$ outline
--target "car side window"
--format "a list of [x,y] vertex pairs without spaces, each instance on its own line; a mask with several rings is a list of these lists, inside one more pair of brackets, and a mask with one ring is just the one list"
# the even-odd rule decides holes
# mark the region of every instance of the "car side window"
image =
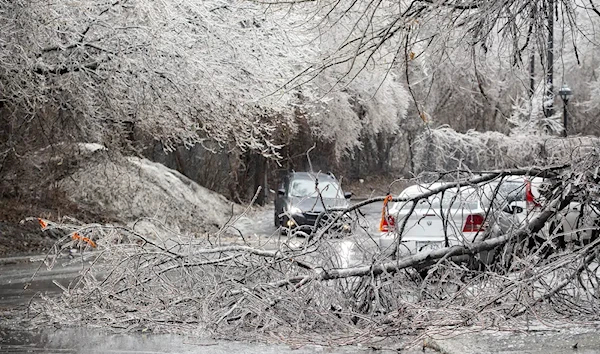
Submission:
[[289,193],[289,178],[287,177],[285,177],[282,183],[282,187],[285,191],[285,194],[284,194],[286,197]]
[[525,201],[525,185],[519,182],[505,181],[503,182],[494,182],[489,184],[484,187],[484,192],[482,200],[483,205],[487,207],[491,206],[492,204],[502,206],[517,201]]

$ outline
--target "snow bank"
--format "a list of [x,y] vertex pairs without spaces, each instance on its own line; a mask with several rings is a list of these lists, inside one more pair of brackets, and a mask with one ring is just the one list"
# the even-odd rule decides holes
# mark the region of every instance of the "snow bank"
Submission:
[[128,223],[144,218],[152,218],[164,223],[168,227],[180,232],[200,233],[214,231],[222,226],[228,219],[232,212],[231,202],[221,195],[203,187],[179,173],[160,164],[139,157],[116,157],[103,153],[97,153],[80,167],[76,172],[60,181],[59,186],[66,194],[67,198],[76,203],[84,209],[92,210],[96,213]]
[[107,150],[105,146],[97,143],[80,143],[76,145],[82,150],[88,151],[88,152],[92,153],[98,151],[103,151]]

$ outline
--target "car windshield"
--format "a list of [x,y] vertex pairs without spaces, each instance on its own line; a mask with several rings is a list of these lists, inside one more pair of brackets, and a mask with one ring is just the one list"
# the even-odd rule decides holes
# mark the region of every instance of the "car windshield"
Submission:
[[315,186],[315,181],[309,180],[294,180],[291,184],[291,189],[290,194],[292,197],[307,198],[319,197],[319,191],[323,198],[339,198],[343,196],[340,186],[336,183],[327,181],[318,183],[318,192]]

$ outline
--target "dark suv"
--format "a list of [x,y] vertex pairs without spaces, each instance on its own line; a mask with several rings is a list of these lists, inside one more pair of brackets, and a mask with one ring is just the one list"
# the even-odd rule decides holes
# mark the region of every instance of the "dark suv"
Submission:
[[[314,226],[318,217],[321,212],[334,208],[345,208],[349,205],[348,200],[352,194],[343,192],[337,180],[333,174],[304,172],[290,172],[285,175],[280,184],[275,202],[274,219],[275,226],[283,226],[287,228],[294,228],[298,226]],[[330,215],[323,215],[327,217]]]

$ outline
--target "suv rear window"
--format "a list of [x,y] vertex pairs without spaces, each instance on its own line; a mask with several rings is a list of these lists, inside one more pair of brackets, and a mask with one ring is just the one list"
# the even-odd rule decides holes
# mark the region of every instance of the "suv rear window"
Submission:
[[472,189],[463,189],[459,190],[451,189],[445,191],[442,195],[442,193],[436,195],[429,198],[429,202],[432,208],[440,208],[440,201],[441,203],[441,207],[445,209],[448,208],[454,208],[475,209],[478,205],[476,195],[474,195]]

